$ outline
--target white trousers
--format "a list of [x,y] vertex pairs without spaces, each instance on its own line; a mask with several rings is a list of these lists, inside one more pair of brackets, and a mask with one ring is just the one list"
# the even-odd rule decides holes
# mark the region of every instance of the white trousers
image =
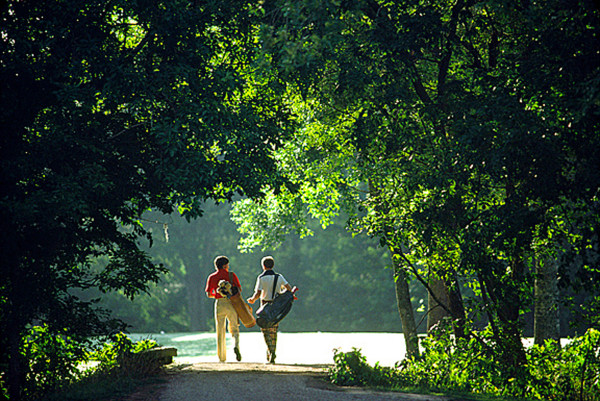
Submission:
[[229,299],[225,298],[219,298],[215,300],[215,319],[217,338],[217,352],[219,360],[222,362],[226,362],[226,319],[229,325],[229,330],[235,342],[235,347],[239,349],[239,327],[238,316]]

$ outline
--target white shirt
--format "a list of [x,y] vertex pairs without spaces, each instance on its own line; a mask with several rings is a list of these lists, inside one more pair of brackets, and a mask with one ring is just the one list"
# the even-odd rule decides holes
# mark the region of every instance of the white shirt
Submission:
[[[263,272],[257,279],[255,287],[255,292],[261,290],[261,300],[266,301],[271,301],[275,295],[272,293],[275,274],[264,274],[267,272]],[[276,285],[276,292],[280,293],[284,292],[285,286],[288,283],[282,274],[277,273],[278,277]]]

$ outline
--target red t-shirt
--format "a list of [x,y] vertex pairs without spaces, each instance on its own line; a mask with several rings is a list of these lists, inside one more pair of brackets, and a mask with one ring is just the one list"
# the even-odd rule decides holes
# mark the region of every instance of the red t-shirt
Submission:
[[[222,280],[230,281],[229,278],[229,272],[223,268],[208,276],[205,292],[217,298],[224,298],[215,291],[218,287],[218,283]],[[231,272],[232,280],[231,284],[237,287],[241,292],[241,285],[237,276],[235,273]]]

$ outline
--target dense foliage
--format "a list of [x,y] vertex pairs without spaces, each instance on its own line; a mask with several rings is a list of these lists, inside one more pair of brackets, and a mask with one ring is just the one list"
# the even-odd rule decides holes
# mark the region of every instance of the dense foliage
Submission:
[[[160,370],[162,366],[146,356],[141,352],[156,347],[157,343],[151,340],[133,341],[122,333],[115,334],[109,342],[101,343],[89,340],[82,343],[68,335],[66,330],[59,334],[54,333],[48,326],[32,326],[23,339],[22,351],[28,362],[25,372],[26,382],[24,388],[24,399],[57,400],[99,398],[99,392],[104,392],[103,396],[111,396],[123,389],[127,391],[133,387],[135,380],[143,378]],[[0,379],[0,395],[8,397],[6,382]]]
[[[156,347],[157,343],[152,340],[143,340],[135,342],[122,333],[117,333],[107,342],[92,346],[93,350],[88,352],[85,359],[79,361],[77,366],[78,372],[77,376],[68,381],[59,382],[54,388],[46,388],[39,399],[45,401],[62,401],[112,398],[116,396],[129,394],[138,386],[162,371],[163,365],[143,352]],[[52,372],[48,372],[48,376],[52,376]],[[87,362],[82,365],[83,360]]]
[[[49,330],[48,326],[34,326],[29,331],[23,341],[22,349],[25,357],[29,364],[26,370],[27,395],[32,398],[38,397],[46,392],[51,391],[71,383],[79,378],[82,373],[77,366],[88,358],[84,347],[74,339],[68,336],[66,331],[58,335]],[[5,389],[5,383],[1,383],[3,393]]]
[[356,349],[350,352],[337,352],[334,358],[335,364],[329,371],[329,377],[335,384],[373,387],[409,391],[471,393],[538,400],[557,401],[577,400],[594,401],[600,399],[600,332],[592,328],[582,336],[572,340],[562,349],[553,342],[542,345],[535,345],[528,349],[526,367],[521,376],[513,377],[504,370],[497,359],[499,353],[494,348],[498,346],[490,332],[484,333],[482,340],[454,339],[447,327],[444,333],[438,333],[437,337],[428,337],[421,343],[424,351],[419,359],[407,359],[393,367],[369,366],[360,351]]
[[[597,325],[600,162],[600,125],[600,12],[592,1],[411,1],[280,1],[264,3],[268,19],[262,28],[263,51],[298,94],[297,108],[304,117],[300,128],[278,153],[278,161],[300,191],[275,193],[257,203],[246,201],[238,205],[240,226],[249,245],[270,244],[289,231],[303,232],[302,224],[308,214],[327,222],[343,203],[355,212],[351,227],[368,232],[388,246],[400,270],[423,282],[435,303],[455,322],[456,336],[474,338],[476,327],[489,324],[503,362],[516,378],[527,358],[522,345],[524,314],[533,310],[533,297],[538,295],[538,310],[546,308],[545,321],[540,317],[537,323],[547,329],[539,338],[557,338],[558,299],[585,312],[574,323]],[[586,296],[574,302],[573,294],[585,290]],[[546,292],[533,294],[534,284]],[[547,298],[553,300],[546,307],[539,302]]]
[[[34,2],[0,1],[0,207],[2,264],[0,290],[0,365],[8,380],[13,401],[19,399],[27,361],[21,357],[20,340],[33,322],[47,323],[51,331],[81,338],[118,329],[118,323],[108,324],[107,316],[95,308],[93,301],[80,300],[75,291],[96,286],[103,293],[119,288],[128,299],[147,290],[149,283],[156,282],[165,271],[140,248],[140,239],[151,238],[139,219],[149,207],[167,214],[178,208],[189,218],[201,215],[204,200],[229,201],[234,195],[259,196],[263,185],[277,187],[281,182],[271,156],[290,124],[289,115],[280,103],[281,85],[266,72],[250,76],[255,58],[252,3],[200,1],[87,1],[65,0]],[[105,256],[105,263],[99,271],[91,266],[98,256]]]

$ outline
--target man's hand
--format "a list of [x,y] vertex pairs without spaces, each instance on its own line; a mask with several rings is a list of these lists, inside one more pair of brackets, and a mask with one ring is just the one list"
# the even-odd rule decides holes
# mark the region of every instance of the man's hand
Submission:
[[248,298],[247,301],[249,304],[253,304],[255,301],[259,299],[262,293],[262,290],[258,290],[260,291],[256,291],[251,298]]

